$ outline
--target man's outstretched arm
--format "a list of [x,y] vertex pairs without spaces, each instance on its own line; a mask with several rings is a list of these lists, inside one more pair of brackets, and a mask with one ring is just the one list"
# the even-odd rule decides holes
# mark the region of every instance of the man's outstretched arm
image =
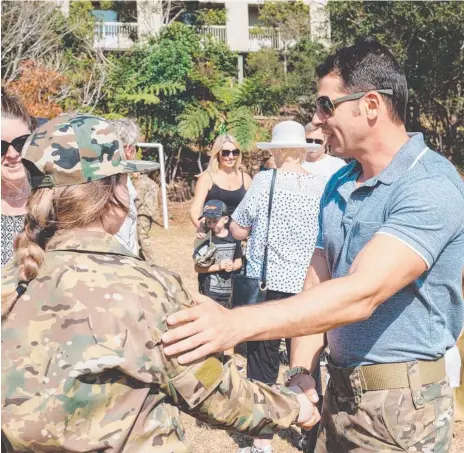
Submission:
[[[313,335],[298,337],[291,339],[291,348],[290,367],[302,366],[313,372],[318,362],[318,359],[325,345],[324,343],[325,339],[323,333]],[[316,248],[313,254],[310,265],[308,269],[303,287],[303,291],[308,290],[326,281],[331,279],[324,250],[321,248]]]
[[[187,323],[166,333],[163,337],[164,344],[170,344],[165,349],[165,353],[171,355],[183,353],[179,358],[180,363],[187,363],[214,352],[224,350],[244,341],[296,337],[326,332],[331,329],[369,318],[378,305],[418,278],[427,268],[426,263],[416,252],[397,238],[386,235],[376,235],[358,255],[352,265],[348,276],[329,280],[288,299],[229,310],[208,301],[203,304],[168,317],[168,324],[173,325]],[[199,302],[207,299],[198,297]]]

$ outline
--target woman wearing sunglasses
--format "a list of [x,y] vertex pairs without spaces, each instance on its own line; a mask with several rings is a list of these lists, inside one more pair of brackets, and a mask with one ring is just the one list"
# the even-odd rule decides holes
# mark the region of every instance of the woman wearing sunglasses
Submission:
[[26,204],[29,193],[29,186],[24,167],[21,162],[20,154],[23,146],[32,131],[36,126],[35,119],[30,116],[17,97],[8,95],[2,88],[1,106],[2,110],[1,115],[1,240],[1,266],[3,267],[13,257],[13,246],[14,240],[18,233],[22,231],[26,212]]
[[220,135],[216,139],[213,145],[209,164],[207,169],[200,176],[196,185],[194,198],[190,212],[192,222],[197,228],[197,237],[201,238],[205,237],[204,221],[199,221],[204,204],[210,200],[219,200],[225,203],[228,208],[228,216],[230,217],[243,198],[251,183],[251,177],[247,174],[239,170],[242,156],[238,143],[234,137],[230,135]]

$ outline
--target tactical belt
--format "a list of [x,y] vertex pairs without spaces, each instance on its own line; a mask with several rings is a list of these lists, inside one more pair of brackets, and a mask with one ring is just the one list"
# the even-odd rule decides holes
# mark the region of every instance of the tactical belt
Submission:
[[[399,363],[380,364],[360,366],[355,368],[339,368],[327,363],[327,369],[336,387],[343,386],[351,389],[355,384],[355,379],[362,390],[369,391],[403,388],[411,387],[411,370],[408,374],[408,365],[415,362],[403,362]],[[442,358],[435,361],[417,361],[419,371],[420,385],[425,385],[440,381],[446,377],[445,360]]]

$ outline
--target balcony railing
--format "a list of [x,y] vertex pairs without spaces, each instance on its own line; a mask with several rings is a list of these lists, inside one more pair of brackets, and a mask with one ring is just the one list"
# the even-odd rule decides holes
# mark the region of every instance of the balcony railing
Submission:
[[94,43],[95,47],[101,48],[107,50],[123,50],[128,49],[138,40],[138,23],[107,22],[102,23],[97,23],[95,27],[95,36]]
[[[133,46],[139,37],[138,28],[138,23],[107,22],[102,23],[97,23],[95,27],[95,38],[94,43],[95,47],[107,50],[126,50]],[[249,51],[257,51],[262,48],[269,48],[281,50],[284,46],[278,29],[258,29],[255,27],[249,27]],[[225,25],[219,25],[215,26],[204,26],[198,29],[198,33],[205,37],[208,35],[221,42],[228,43],[227,29]]]
[[209,35],[213,36],[216,40],[222,42],[227,43],[227,35],[226,26],[224,25],[215,25],[213,26],[204,26],[199,29],[199,33],[203,36]]
[[[281,38],[280,30],[272,28],[263,28],[249,27],[249,51],[257,51],[262,48],[269,48],[278,50],[282,50],[284,47],[284,43]],[[291,42],[286,44],[292,46]]]

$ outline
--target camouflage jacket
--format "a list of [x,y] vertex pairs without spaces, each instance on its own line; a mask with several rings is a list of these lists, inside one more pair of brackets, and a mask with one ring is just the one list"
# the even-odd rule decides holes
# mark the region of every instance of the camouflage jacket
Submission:
[[[241,378],[233,361],[210,357],[187,367],[164,355],[160,338],[167,328],[164,317],[192,303],[179,277],[163,268],[148,265],[126,250],[111,236],[102,232],[76,231],[60,231],[49,242],[39,274],[16,303],[2,328],[2,430],[10,450],[17,452],[33,451],[114,452],[187,452],[188,448],[178,408],[212,425],[253,435],[269,433],[290,426],[298,418],[299,408],[296,396],[284,387],[266,385]],[[2,289],[8,291],[17,286],[13,264],[3,269]]]
[[146,216],[155,221],[159,219],[159,199],[158,201],[159,188],[155,182],[146,174],[140,173],[137,178],[133,178],[133,183],[137,193],[136,202],[135,200],[138,215]]

